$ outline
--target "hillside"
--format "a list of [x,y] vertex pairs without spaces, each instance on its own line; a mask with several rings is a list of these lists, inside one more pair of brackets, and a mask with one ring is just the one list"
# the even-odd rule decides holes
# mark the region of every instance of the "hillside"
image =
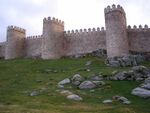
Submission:
[[[122,68],[114,68],[108,67],[103,63],[103,59],[96,58],[90,57],[85,57],[87,58],[71,59],[72,58],[67,59],[67,58],[56,60],[40,60],[26,59],[4,60],[0,60],[0,113],[150,113],[150,99],[145,99],[135,96],[131,95],[132,89],[138,86],[141,82],[131,81],[105,81],[106,85],[102,87],[94,89],[93,91],[89,90],[81,90],[73,86],[66,85],[65,89],[69,90],[79,95],[83,98],[83,101],[76,101],[68,100],[64,95],[60,94],[58,86],[57,87],[58,82],[66,78],[71,78],[75,74],[79,74],[87,78],[92,75],[97,73],[101,73],[106,76],[110,76],[113,71],[119,70],[117,71],[127,70],[132,67]],[[110,104],[102,104],[103,100],[113,98],[111,97],[115,95],[120,95],[124,96],[130,100],[132,104],[126,105],[119,102],[114,102]],[[33,96],[30,95],[32,91],[36,91],[39,90],[42,92],[39,95]],[[150,68],[150,62],[146,62],[142,64]],[[92,61],[92,64],[88,66],[85,65],[87,61]]]

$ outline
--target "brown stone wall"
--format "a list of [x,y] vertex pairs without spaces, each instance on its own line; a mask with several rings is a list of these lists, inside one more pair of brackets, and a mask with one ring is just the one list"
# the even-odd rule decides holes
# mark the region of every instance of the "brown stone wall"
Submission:
[[99,27],[96,31],[95,29],[91,30],[89,28],[88,32],[87,30],[74,31],[70,32],[72,33],[68,32],[65,34],[65,41],[64,46],[65,54],[66,56],[80,54],[89,53],[98,49],[106,49],[106,34],[104,30],[102,29],[100,32]]
[[133,29],[129,29],[127,30],[128,32],[129,48],[131,51],[140,52],[150,52],[150,28],[147,28],[145,25],[145,28],[140,28],[142,27],[136,28],[136,27],[135,25]]
[[25,57],[30,58],[41,58],[42,50],[42,36],[34,36],[30,37],[27,37],[25,41]]

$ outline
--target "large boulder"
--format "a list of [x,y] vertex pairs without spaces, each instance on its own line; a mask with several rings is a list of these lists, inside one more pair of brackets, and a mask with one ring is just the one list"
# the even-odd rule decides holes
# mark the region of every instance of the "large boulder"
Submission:
[[86,80],[87,81],[83,81],[79,86],[80,89],[92,89],[96,87],[96,86],[93,82]]
[[134,89],[133,89],[131,93],[131,94],[141,97],[146,98],[150,97],[150,90],[145,89],[143,88],[138,87]]

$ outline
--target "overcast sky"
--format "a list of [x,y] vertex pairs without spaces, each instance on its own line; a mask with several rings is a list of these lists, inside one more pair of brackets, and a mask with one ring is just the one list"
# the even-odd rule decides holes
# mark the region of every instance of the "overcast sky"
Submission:
[[83,28],[87,28],[100,27],[105,26],[104,17],[104,8],[108,6],[109,5],[116,4],[120,4],[125,9],[127,18],[127,24],[130,25],[136,25],[138,26],[140,24],[144,26],[146,24],[150,26],[150,0],[0,0],[0,42],[5,41],[6,37],[6,29],[8,25],[15,25],[26,29],[27,31],[27,36],[32,35],[40,35],[42,32],[42,22],[44,17],[49,17],[47,16],[55,17],[64,21],[65,23],[65,30],[79,29]]

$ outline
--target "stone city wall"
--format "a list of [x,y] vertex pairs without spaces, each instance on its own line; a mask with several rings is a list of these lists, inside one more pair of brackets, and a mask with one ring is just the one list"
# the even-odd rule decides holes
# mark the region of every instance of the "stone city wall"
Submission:
[[100,28],[94,29],[96,28],[85,30],[87,29],[81,30],[83,29],[79,30],[75,30],[77,31],[71,30],[73,31],[68,31],[63,35],[65,35],[64,48],[65,54],[66,56],[80,54],[89,53],[96,50],[100,48],[102,49],[106,49],[106,33],[103,27],[102,27],[100,31]]
[[25,57],[30,58],[37,57],[35,58],[39,57],[37,58],[41,57],[41,53],[42,49],[41,51],[42,47],[41,49],[42,45],[42,36],[40,35],[36,36],[30,36],[26,38],[25,43]]
[[128,35],[129,47],[131,51],[140,52],[145,53],[150,52],[150,27],[149,29],[147,25],[144,26],[144,28],[142,28],[141,24],[138,28],[135,26],[134,25],[132,29],[131,26],[128,26]]

